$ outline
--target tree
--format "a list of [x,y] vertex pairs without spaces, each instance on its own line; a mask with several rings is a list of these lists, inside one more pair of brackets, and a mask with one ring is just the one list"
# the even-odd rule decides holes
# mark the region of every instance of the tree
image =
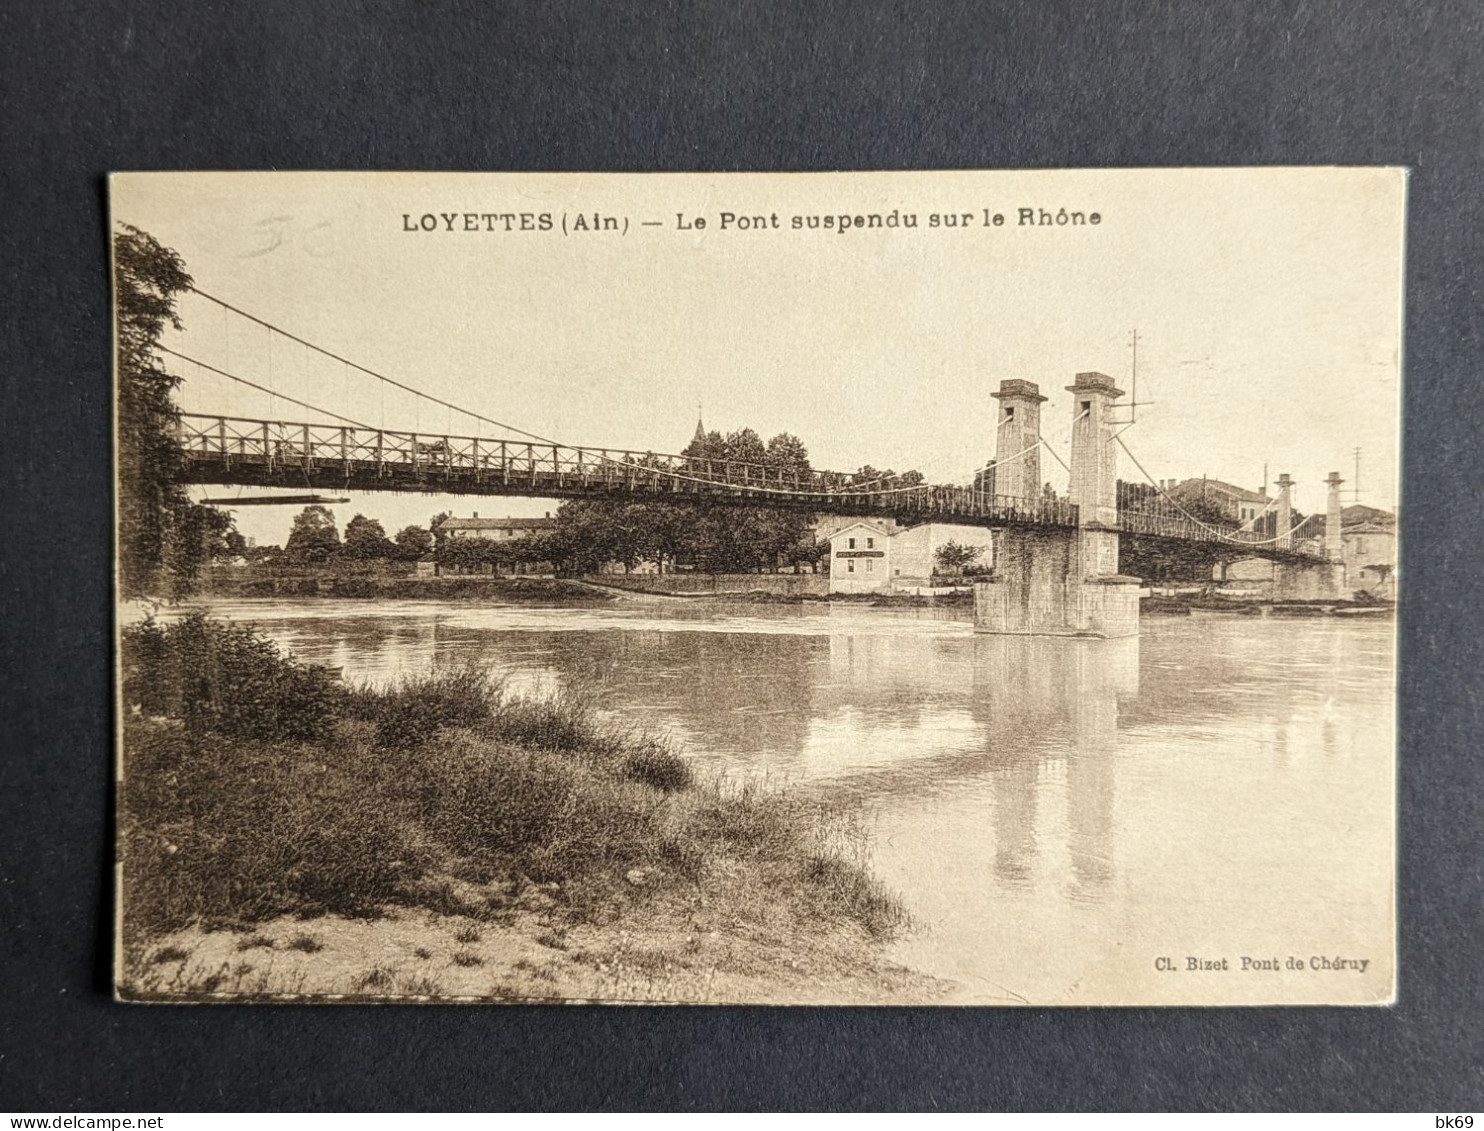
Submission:
[[[189,579],[193,584],[203,566],[209,561],[230,561],[246,554],[246,540],[235,528],[235,521],[229,512],[205,505],[190,504],[175,515],[166,545],[165,564],[172,578]],[[178,593],[189,589],[177,588]]]
[[704,470],[704,460],[722,460],[727,458],[727,444],[725,439],[719,432],[713,431],[709,433],[698,434],[682,449],[681,454],[692,459],[695,469]]
[[484,567],[494,565],[498,554],[497,544],[489,539],[477,537],[462,537],[458,538],[445,538],[435,551],[437,562],[442,570],[463,573],[483,572]]
[[1179,506],[1187,516],[1205,525],[1219,529],[1236,530],[1240,524],[1231,514],[1228,508],[1218,501],[1204,496],[1180,499]]
[[311,564],[322,564],[330,559],[340,548],[340,539],[332,513],[323,505],[310,505],[294,518],[292,528],[284,550],[285,556],[291,560]]
[[175,435],[180,413],[171,396],[181,379],[162,368],[157,349],[165,327],[184,328],[176,312],[175,297],[193,286],[181,257],[136,227],[121,225],[114,235],[114,275],[117,334],[117,387],[118,549],[121,592],[127,597],[157,590],[164,569],[173,593],[188,593],[202,560],[200,549],[203,525],[213,521],[197,513],[180,485],[185,459]]
[[755,464],[762,464],[766,461],[767,451],[765,445],[757,433],[748,426],[727,435],[725,440],[726,458],[734,461]]
[[921,485],[925,482],[925,477],[921,472],[914,469],[900,474],[891,469],[880,471],[866,463],[853,475],[854,485],[863,488],[873,487],[880,490]]
[[935,553],[935,560],[939,569],[948,574],[961,574],[965,569],[978,561],[983,552],[983,547],[963,544],[951,540],[942,544]]
[[434,540],[435,549],[443,545],[446,535],[442,528],[442,524],[452,516],[451,512],[443,511],[433,516],[430,520],[428,528]]
[[396,549],[386,536],[383,526],[379,521],[357,514],[347,523],[341,555],[348,558],[365,561],[384,559],[393,556]]
[[419,560],[434,550],[434,535],[427,529],[414,525],[408,525],[396,534],[394,541],[398,549],[398,556],[406,560]]
[[765,464],[772,470],[778,470],[790,475],[805,478],[810,474],[811,469],[807,448],[797,436],[785,432],[777,434],[768,441],[765,454]]

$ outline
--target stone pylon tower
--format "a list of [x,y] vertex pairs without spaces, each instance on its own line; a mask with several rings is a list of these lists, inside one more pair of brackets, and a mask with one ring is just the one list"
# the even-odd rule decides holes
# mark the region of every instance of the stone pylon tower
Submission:
[[1123,395],[1109,376],[1095,372],[1078,373],[1073,385],[1066,387],[1073,395],[1073,427],[1070,472],[1070,500],[1079,507],[1079,517],[1082,575],[1087,578],[1117,575],[1118,569],[1117,459],[1113,437],[1115,426],[1111,418],[1116,400]]
[[1290,548],[1292,543],[1291,533],[1292,523],[1292,489],[1296,484],[1288,473],[1282,473],[1278,478],[1279,497],[1276,507],[1276,525],[1275,534],[1279,540],[1275,545],[1285,549]]
[[[1139,619],[1139,582],[1118,574],[1119,534],[1112,410],[1122,393],[1104,373],[1079,373],[1069,390],[1074,394],[1070,500],[1079,507],[1076,529],[1010,523],[1001,533],[993,578],[975,585],[975,627],[977,632],[1111,638],[1137,636]],[[997,450],[1009,457],[1039,439],[1040,392],[1034,384],[1016,381],[1003,383],[998,397],[1004,409],[1012,407],[1016,435],[1006,436],[1012,421],[1004,421]],[[1015,485],[1015,490],[1039,492],[1039,463],[1032,481],[1023,468],[1014,479],[1014,461],[1005,463],[1002,482]],[[1035,424],[1035,433],[1021,432],[1022,425]],[[997,484],[997,493],[1008,494],[1007,488]]]
[[990,395],[1000,402],[996,432],[993,489],[994,495],[1030,501],[1040,499],[1042,486],[1040,466],[1040,406],[1048,399],[1039,393],[1038,385],[1025,379],[1001,380],[999,391]]

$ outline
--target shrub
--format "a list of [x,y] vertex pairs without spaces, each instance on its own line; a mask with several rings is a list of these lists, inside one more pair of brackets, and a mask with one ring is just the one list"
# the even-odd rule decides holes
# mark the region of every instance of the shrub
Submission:
[[355,715],[375,721],[375,744],[382,748],[409,748],[423,743],[444,727],[469,726],[488,718],[499,698],[499,687],[484,671],[469,667],[420,678],[405,678],[394,687],[381,691],[362,689],[351,695],[348,710]]
[[689,788],[693,784],[694,776],[690,764],[675,751],[655,740],[644,740],[624,758],[623,773],[631,780],[648,785],[665,792],[675,792]]
[[595,723],[590,709],[579,697],[569,695],[544,699],[523,698],[501,701],[484,733],[498,740],[531,748],[569,753],[606,752],[611,744]]
[[192,732],[213,731],[243,738],[305,740],[321,739],[329,732],[338,714],[341,694],[326,670],[308,666],[281,654],[274,644],[247,627],[214,621],[197,612],[165,628],[152,621],[125,629],[121,637],[124,701],[130,707],[138,707],[143,714],[181,719]]
[[480,857],[503,853],[512,858],[548,839],[569,809],[575,785],[574,770],[549,757],[495,746],[466,733],[449,736],[448,742],[426,748],[409,768],[403,782],[417,798],[417,817],[423,826],[433,831],[440,842],[460,853]]

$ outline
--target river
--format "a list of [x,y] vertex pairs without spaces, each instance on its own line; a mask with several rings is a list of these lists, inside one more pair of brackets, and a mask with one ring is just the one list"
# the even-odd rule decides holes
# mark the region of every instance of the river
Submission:
[[[1139,640],[1101,641],[975,635],[964,611],[626,601],[593,608],[274,600],[212,602],[213,613],[252,623],[303,659],[342,668],[347,681],[381,681],[469,660],[491,667],[513,690],[580,689],[608,716],[676,737],[701,767],[756,775],[862,805],[876,874],[902,895],[920,928],[895,946],[891,958],[953,982],[955,1002],[1368,1002],[1388,997],[1393,975],[1393,626],[1388,623],[1226,616],[1146,617]],[[1314,968],[1331,956],[1367,960],[1366,970]],[[1241,969],[1241,958],[1277,959],[1278,970]],[[1227,970],[1188,970],[1190,959],[1227,960]]]

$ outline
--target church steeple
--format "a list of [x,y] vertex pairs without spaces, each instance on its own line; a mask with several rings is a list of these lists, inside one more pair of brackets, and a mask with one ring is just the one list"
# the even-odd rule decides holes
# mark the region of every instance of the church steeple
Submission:
[[704,444],[706,440],[706,433],[703,425],[701,413],[702,411],[701,407],[698,403],[698,418],[695,432],[693,438],[693,443]]

